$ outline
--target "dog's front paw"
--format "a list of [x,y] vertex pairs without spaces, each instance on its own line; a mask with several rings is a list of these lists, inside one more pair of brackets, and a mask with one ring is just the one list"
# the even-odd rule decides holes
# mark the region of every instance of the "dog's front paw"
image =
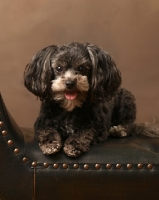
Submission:
[[63,150],[64,150],[65,153],[70,157],[77,157],[82,154],[82,151],[75,148],[74,145],[65,145]]
[[47,130],[49,131],[44,131],[43,135],[42,132],[40,136],[39,134],[39,139],[40,141],[39,146],[41,150],[43,153],[44,154],[48,155],[50,154],[54,154],[58,152],[61,148],[62,146],[61,139],[60,135],[56,132],[51,131]]
[[53,141],[49,140],[51,141],[46,141],[42,143],[39,143],[39,146],[41,150],[43,153],[44,154],[48,155],[51,154],[55,154],[56,153],[61,149],[62,145],[62,144],[57,141]]
[[86,141],[81,141],[80,138],[75,138],[71,137],[67,139],[64,145],[64,148],[63,149],[66,154],[70,157],[77,157],[86,152],[89,150],[89,143],[85,142]]
[[116,126],[111,127],[109,131],[110,135],[111,135],[115,137],[126,137],[127,135],[125,128],[120,125]]

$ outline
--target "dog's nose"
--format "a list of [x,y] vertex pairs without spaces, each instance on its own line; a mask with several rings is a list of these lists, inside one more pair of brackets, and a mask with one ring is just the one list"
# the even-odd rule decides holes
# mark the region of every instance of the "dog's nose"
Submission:
[[69,89],[72,89],[75,85],[75,81],[69,80],[67,80],[65,84],[67,85],[65,86]]

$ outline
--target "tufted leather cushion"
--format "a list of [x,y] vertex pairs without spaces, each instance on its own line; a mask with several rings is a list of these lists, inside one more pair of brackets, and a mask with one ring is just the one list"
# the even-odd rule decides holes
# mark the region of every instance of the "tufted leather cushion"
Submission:
[[159,139],[154,139],[130,137],[119,139],[111,138],[104,142],[91,147],[87,153],[78,158],[69,158],[61,151],[54,155],[43,155],[39,149],[38,145],[34,139],[33,130],[28,128],[19,128],[8,112],[1,97],[0,99],[0,199],[5,200],[16,200],[21,199],[25,200],[34,199],[40,200],[59,199],[75,199],[79,200],[88,199],[136,199],[159,199],[159,193],[158,187],[159,183]]

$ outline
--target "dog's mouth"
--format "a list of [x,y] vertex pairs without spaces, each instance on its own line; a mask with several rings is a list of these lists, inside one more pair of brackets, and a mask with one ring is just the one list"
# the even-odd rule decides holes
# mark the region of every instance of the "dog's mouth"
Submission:
[[76,99],[77,95],[77,92],[73,91],[71,91],[67,92],[69,91],[65,92],[65,98],[69,100],[73,100]]

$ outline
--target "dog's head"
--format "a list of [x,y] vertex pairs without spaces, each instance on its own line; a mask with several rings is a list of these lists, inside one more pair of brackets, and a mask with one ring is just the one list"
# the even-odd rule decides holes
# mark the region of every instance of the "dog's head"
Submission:
[[98,47],[94,45],[87,43],[82,44],[74,42],[67,45],[61,46],[57,46],[53,45],[45,48],[40,51],[35,55],[27,66],[24,72],[24,83],[28,90],[43,100],[48,99],[52,99],[60,103],[61,107],[65,108],[68,112],[72,110],[76,107],[81,107],[84,101],[91,101],[103,100],[104,101],[111,98],[116,92],[121,83],[121,75],[110,55]]

